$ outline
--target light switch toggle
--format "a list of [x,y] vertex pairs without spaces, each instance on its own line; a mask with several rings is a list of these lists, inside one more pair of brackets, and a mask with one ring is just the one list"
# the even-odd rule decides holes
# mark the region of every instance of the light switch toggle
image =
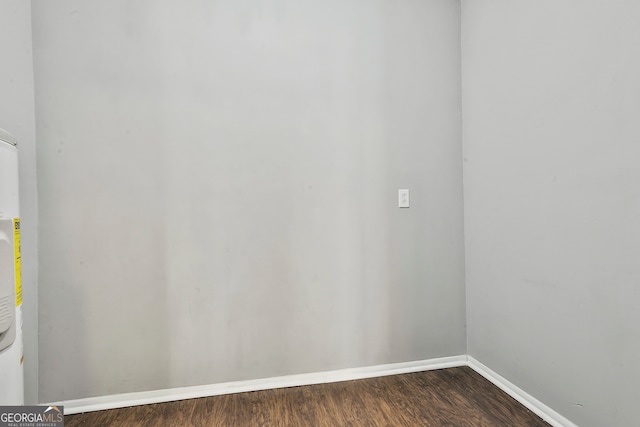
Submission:
[[409,190],[407,189],[399,189],[398,192],[398,207],[401,208],[409,208],[410,206]]

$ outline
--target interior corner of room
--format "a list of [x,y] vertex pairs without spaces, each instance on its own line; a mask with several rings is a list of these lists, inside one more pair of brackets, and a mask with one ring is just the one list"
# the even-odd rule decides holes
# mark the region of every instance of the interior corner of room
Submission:
[[640,377],[640,286],[640,167],[640,76],[640,5],[622,0],[434,0],[216,1],[146,2],[119,0],[105,2],[0,0],[0,125],[18,141],[19,159],[25,403],[61,402],[79,407],[105,407],[127,399],[211,393],[225,384],[240,387],[312,383],[320,372],[341,379],[394,371],[467,364],[559,425],[624,427],[637,424],[636,390]]

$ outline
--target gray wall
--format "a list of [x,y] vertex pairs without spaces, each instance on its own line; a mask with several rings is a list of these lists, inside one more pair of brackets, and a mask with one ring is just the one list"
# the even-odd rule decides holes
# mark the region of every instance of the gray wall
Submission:
[[[40,401],[48,401],[424,359],[466,353],[462,208],[459,3],[451,0],[350,1],[127,1],[89,2],[79,1],[33,2],[40,209],[41,280],[40,285]],[[397,188],[411,188],[412,208],[397,209]]]
[[38,383],[37,377],[38,359],[37,303],[38,299],[37,288],[38,269],[37,224],[38,213],[36,172],[33,71],[30,2],[21,0],[0,0],[0,127],[12,133],[18,141],[21,218],[22,232],[21,236],[22,260],[24,363],[25,373],[25,400],[27,404],[37,403]]
[[531,1],[463,1],[462,29],[466,263],[468,318],[468,352],[473,356],[581,426],[629,426],[638,424],[637,387],[640,382],[640,285],[640,184],[640,6],[637,2],[588,0],[584,1],[553,0]]

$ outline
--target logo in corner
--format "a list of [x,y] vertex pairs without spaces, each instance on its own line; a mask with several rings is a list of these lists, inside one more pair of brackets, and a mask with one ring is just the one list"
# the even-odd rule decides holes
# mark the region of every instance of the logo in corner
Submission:
[[64,406],[46,406],[0,406],[0,427],[64,427]]

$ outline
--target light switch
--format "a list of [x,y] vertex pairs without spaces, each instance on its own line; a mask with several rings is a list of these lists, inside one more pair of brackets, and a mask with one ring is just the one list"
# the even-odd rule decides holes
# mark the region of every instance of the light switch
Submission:
[[398,207],[401,208],[409,208],[410,206],[409,191],[408,189],[399,189],[398,192]]

